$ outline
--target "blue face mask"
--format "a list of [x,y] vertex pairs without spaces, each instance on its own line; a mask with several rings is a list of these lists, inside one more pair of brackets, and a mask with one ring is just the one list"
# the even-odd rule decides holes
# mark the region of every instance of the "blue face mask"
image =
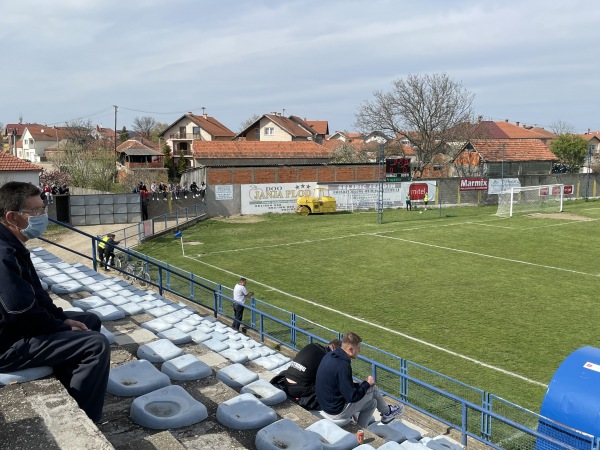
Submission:
[[47,213],[42,215],[32,216],[28,216],[28,226],[24,229],[20,230],[22,235],[29,239],[39,238],[45,231],[47,227],[48,223],[48,217]]

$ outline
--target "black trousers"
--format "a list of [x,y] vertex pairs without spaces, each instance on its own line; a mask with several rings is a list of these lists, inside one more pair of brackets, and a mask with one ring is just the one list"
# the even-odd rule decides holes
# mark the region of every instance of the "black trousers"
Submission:
[[97,247],[98,254],[98,258],[100,262],[101,266],[104,266],[104,261],[105,249],[100,247]]
[[55,376],[65,387],[68,392],[76,401],[81,409],[95,422],[101,419],[110,366],[110,345],[106,337],[99,332],[101,324],[100,319],[94,313],[76,312],[65,312],[70,319],[77,320],[86,324],[89,329],[95,331],[65,331],[23,339],[16,342],[8,349],[0,354],[0,371],[9,372],[35,367],[44,366],[53,366]]
[[236,330],[239,330],[241,324],[243,319],[244,306],[243,305],[238,303],[234,303],[233,306],[234,315],[234,319],[232,324],[232,328]]

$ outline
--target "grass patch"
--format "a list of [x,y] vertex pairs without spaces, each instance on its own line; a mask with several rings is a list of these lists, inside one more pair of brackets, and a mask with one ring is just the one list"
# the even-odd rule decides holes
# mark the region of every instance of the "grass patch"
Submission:
[[559,364],[573,351],[585,345],[600,346],[595,326],[599,317],[596,304],[600,285],[600,273],[592,261],[600,239],[597,234],[600,202],[566,202],[564,218],[523,216],[504,219],[495,216],[496,207],[433,209],[422,213],[399,210],[384,211],[383,224],[377,224],[377,212],[302,217],[291,214],[274,214],[229,220],[217,219],[204,221],[184,232],[186,255],[182,258],[179,240],[167,236],[144,244],[138,250],[180,268],[232,288],[241,276],[248,277],[248,286],[259,299],[337,331],[355,330],[369,344],[538,412],[547,384]]

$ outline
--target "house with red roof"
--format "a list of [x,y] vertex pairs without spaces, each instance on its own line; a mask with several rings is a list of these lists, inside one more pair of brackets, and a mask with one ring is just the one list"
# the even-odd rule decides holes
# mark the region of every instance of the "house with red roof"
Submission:
[[67,127],[54,127],[36,124],[27,124],[23,132],[21,139],[17,143],[17,157],[28,160],[32,162],[38,162],[47,160],[45,152],[47,148],[53,146],[58,147],[60,142],[68,137]]
[[119,145],[116,150],[117,156],[116,166],[121,180],[129,175],[135,179],[146,180],[159,180],[166,181],[168,177],[168,169],[164,167],[164,157],[163,153],[159,151],[159,147],[157,143],[143,138],[136,138],[127,140]]
[[39,186],[39,178],[43,168],[39,166],[14,156],[1,150],[0,152],[0,186],[10,181],[17,181],[28,182],[36,186]]
[[236,140],[234,141],[194,141],[193,146],[194,158],[197,164],[215,166],[255,166],[278,165],[311,164],[323,164],[329,161],[329,150],[323,146],[311,141],[301,142],[292,141],[274,142],[263,142]]
[[553,164],[559,159],[540,139],[474,139],[468,141],[452,161],[456,176],[481,176],[493,178],[500,177],[515,177],[521,175],[543,175],[551,173]]
[[313,141],[319,143],[323,142],[329,134],[328,121],[311,121],[294,116],[286,117],[276,112],[269,114],[265,114],[259,118],[235,136],[234,140],[247,141],[278,142],[295,141],[293,142]]
[[513,124],[507,120],[501,121],[480,121],[476,124],[470,126],[471,129],[467,131],[467,135],[473,139],[538,139],[547,144],[551,139],[556,139],[557,135],[540,127],[522,124],[518,121]]
[[[4,134],[8,139],[9,151],[13,156],[22,157],[18,155],[17,145],[21,140],[24,131],[27,126],[42,126],[36,123],[30,124],[19,123],[17,124],[7,124],[5,127]],[[22,152],[22,144],[20,148]]]
[[[588,157],[582,165],[581,168],[583,172],[587,172],[591,169],[592,172],[600,169],[600,131],[593,132],[595,131],[589,131],[581,135],[588,143]],[[596,168],[594,171],[594,166]]]
[[[193,156],[193,147],[195,142],[200,141],[206,142],[219,141],[231,141],[235,133],[213,117],[206,114],[198,115],[189,112],[179,118],[165,129],[159,136],[159,141],[164,141],[171,149],[171,155],[176,158],[183,154],[186,160],[186,167],[196,167]],[[158,149],[162,152],[162,148]]]

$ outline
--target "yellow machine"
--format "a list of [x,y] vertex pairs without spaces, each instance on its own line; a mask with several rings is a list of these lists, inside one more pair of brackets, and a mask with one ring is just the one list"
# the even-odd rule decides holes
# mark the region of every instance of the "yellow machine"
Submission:
[[304,216],[311,214],[318,214],[336,212],[336,201],[334,197],[329,196],[329,190],[326,188],[318,187],[314,189],[314,196],[297,197],[297,203],[296,212]]

